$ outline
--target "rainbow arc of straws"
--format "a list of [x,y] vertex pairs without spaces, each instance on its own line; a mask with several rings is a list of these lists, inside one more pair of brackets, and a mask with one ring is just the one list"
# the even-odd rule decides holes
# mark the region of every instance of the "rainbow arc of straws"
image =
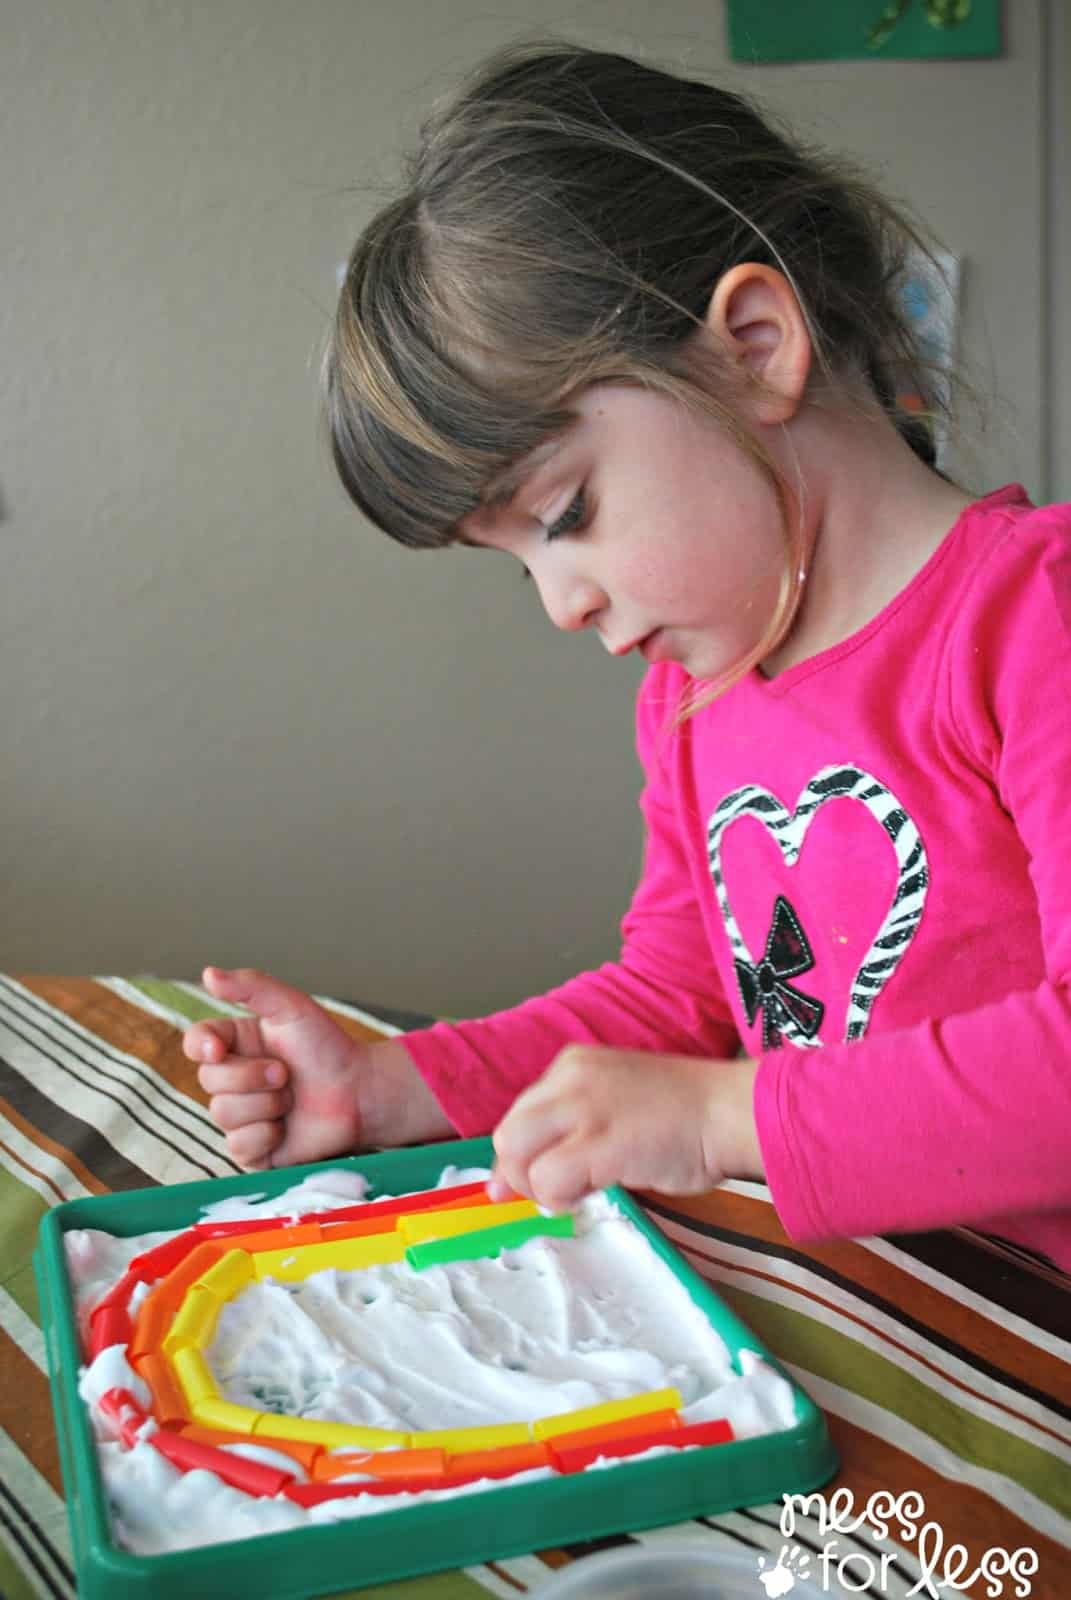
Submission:
[[[570,1236],[572,1216],[545,1216],[528,1200],[491,1204],[483,1183],[473,1183],[301,1215],[284,1227],[275,1219],[200,1223],[136,1258],[90,1314],[89,1356],[119,1344],[151,1394],[151,1419],[128,1388],[112,1388],[99,1401],[126,1449],[143,1437],[181,1471],[208,1469],[232,1486],[255,1496],[283,1495],[306,1507],[331,1498],[455,1487],[489,1477],[506,1478],[539,1466],[575,1473],[600,1457],[635,1455],[653,1446],[719,1445],[734,1438],[728,1421],[684,1424],[679,1391],[670,1387],[530,1421],[475,1428],[406,1432],[265,1413],[235,1404],[221,1395],[204,1356],[223,1306],[254,1280],[297,1281],[327,1267],[354,1270],[404,1260],[416,1271],[451,1261],[495,1256],[538,1235]],[[293,1471],[256,1462],[224,1446],[256,1443],[295,1460]],[[133,1314],[129,1304],[138,1285],[156,1284]]]

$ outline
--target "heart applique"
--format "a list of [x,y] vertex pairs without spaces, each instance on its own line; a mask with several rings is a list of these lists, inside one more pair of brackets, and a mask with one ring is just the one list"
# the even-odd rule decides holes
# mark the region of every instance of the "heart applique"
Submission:
[[[808,782],[792,814],[770,791],[748,784],[725,796],[712,813],[708,828],[708,855],[711,874],[738,975],[758,969],[763,961],[748,949],[732,909],[721,866],[721,844],[726,828],[744,816],[760,820],[778,844],[787,867],[796,865],[813,816],[831,799],[853,799],[863,804],[889,837],[895,850],[898,871],[896,890],[875,936],[852,981],[846,1017],[845,1042],[857,1040],[865,1034],[873,1006],[914,937],[922,917],[930,876],[925,848],[913,820],[892,793],[873,776],[852,765],[825,767]],[[801,1047],[818,1047],[822,1042],[789,1005],[778,1018],[779,1031],[785,1039]],[[740,991],[746,1014],[755,1015],[754,998],[744,985]]]

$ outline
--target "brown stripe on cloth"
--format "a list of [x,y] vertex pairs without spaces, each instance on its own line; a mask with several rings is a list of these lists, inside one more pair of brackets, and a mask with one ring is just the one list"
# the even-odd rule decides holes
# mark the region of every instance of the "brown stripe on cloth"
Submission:
[[[963,1543],[971,1554],[972,1571],[986,1550],[1000,1548],[1011,1551],[1027,1547],[1039,1555],[1039,1572],[1028,1580],[1030,1600],[1068,1600],[1071,1595],[1071,1551],[1028,1525],[999,1502],[978,1489],[946,1477],[885,1440],[829,1412],[825,1420],[842,1462],[838,1475],[822,1490],[827,1502],[837,1488],[848,1488],[856,1514],[863,1510],[870,1496],[882,1491],[897,1495],[914,1490],[925,1502],[925,1518],[947,1531],[948,1542]],[[890,1525],[890,1535],[918,1558],[918,1542],[906,1539],[900,1530]],[[1003,1594],[1017,1593],[1014,1582],[1005,1577]],[[987,1585],[979,1578],[977,1589],[983,1594]],[[924,1584],[918,1593],[928,1593]]]
[[[696,1268],[716,1283],[719,1270],[725,1269],[787,1290],[809,1303],[817,1320],[824,1321],[823,1312],[831,1312],[851,1323],[860,1330],[864,1346],[880,1354],[895,1350],[907,1355],[911,1361],[960,1392],[964,1398],[975,1397],[1007,1417],[1009,1423],[1022,1422],[1058,1443],[1071,1444],[1067,1430],[1061,1431],[1031,1417],[996,1396],[983,1378],[990,1377],[1003,1384],[1007,1382],[1000,1373],[973,1363],[981,1381],[975,1385],[953,1375],[943,1366],[931,1360],[908,1342],[867,1321],[865,1315],[850,1311],[823,1297],[819,1290],[789,1281],[776,1272],[776,1258],[768,1258],[769,1271],[757,1266],[742,1266],[716,1255],[716,1243],[709,1252],[692,1242],[687,1247],[688,1255],[701,1264]],[[734,1287],[725,1283],[718,1285],[720,1291],[732,1304]],[[1038,1401],[1052,1411],[1051,1400],[1042,1395]],[[709,1274],[703,1269],[708,1266],[714,1270]]]
[[197,1082],[197,1066],[183,1055],[181,1047],[182,1031],[172,1024],[143,1010],[90,978],[32,977],[19,979],[22,986],[90,1031],[104,1043],[136,1058],[155,1069],[163,1078],[202,1108],[206,1106],[208,1098]]
[[0,1056],[0,1090],[9,1106],[17,1110],[24,1121],[39,1130],[46,1127],[61,1140],[64,1147],[77,1153],[82,1164],[95,1175],[102,1190],[122,1190],[151,1186],[152,1180],[143,1170],[128,1160],[92,1125],[66,1111],[63,1107],[40,1093],[31,1082]]
[[97,1194],[109,1192],[107,1186],[87,1168],[74,1151],[49,1136],[40,1128],[21,1115],[14,1105],[0,1095],[0,1116],[17,1129],[28,1140],[63,1164],[81,1184],[86,1189],[91,1193]]
[[[138,1130],[195,1169],[189,1176],[218,1177],[241,1170],[226,1154],[222,1133],[213,1125],[201,1096],[188,1094],[170,1080],[161,1051],[171,1050],[181,1060],[181,1033],[170,1024],[147,1015],[91,980],[36,978],[20,984],[23,993],[6,996],[4,980],[0,979],[0,1007],[4,1007],[6,1024],[64,1070],[88,1075],[97,1094],[112,1101]],[[79,998],[73,1012],[57,1002]],[[78,998],[69,993],[77,984]],[[112,1183],[112,1189],[132,1186]],[[142,1030],[142,1021],[153,1025]]]
[[20,1451],[62,1498],[63,1491],[47,1376],[21,1350],[4,1328],[0,1327],[0,1368],[6,1381],[0,1387],[0,1425]]
[[[840,1287],[1000,1381],[1041,1402],[1071,1422],[1071,1369],[1068,1364],[996,1319],[979,1317],[950,1291],[945,1292],[852,1240],[800,1246],[788,1239],[771,1202],[721,1189],[703,1195],[667,1197],[644,1191],[637,1196],[657,1221],[660,1215],[709,1238],[755,1250],[768,1257],[794,1263]],[[969,1240],[938,1234],[912,1237],[911,1246],[926,1241],[942,1264],[936,1269],[957,1283],[957,1265],[971,1274],[973,1244]],[[1071,1295],[1039,1281],[1032,1296],[1035,1307],[1045,1302],[1045,1316],[1021,1313],[1043,1329],[1056,1333],[1062,1310],[1064,1337],[1071,1336]],[[992,1300],[992,1260],[988,1275],[975,1292]],[[899,1235],[888,1242],[897,1249],[902,1248]],[[1009,1274],[1023,1269],[1009,1266]]]

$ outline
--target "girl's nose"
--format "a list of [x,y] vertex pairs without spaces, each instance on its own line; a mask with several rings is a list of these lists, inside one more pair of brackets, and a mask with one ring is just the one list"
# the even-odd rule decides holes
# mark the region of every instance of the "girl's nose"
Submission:
[[548,574],[544,572],[539,574],[533,573],[545,611],[555,626],[565,631],[578,631],[593,624],[606,606],[607,598],[600,586],[591,579],[575,573]]

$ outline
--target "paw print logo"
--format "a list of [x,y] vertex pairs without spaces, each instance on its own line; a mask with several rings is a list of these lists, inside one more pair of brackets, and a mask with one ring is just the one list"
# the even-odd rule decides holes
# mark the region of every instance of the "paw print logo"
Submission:
[[779,1600],[794,1589],[797,1576],[802,1578],[809,1559],[806,1554],[802,1554],[798,1546],[790,1547],[786,1544],[781,1549],[776,1566],[766,1572],[766,1557],[759,1557],[759,1580],[770,1600]]

